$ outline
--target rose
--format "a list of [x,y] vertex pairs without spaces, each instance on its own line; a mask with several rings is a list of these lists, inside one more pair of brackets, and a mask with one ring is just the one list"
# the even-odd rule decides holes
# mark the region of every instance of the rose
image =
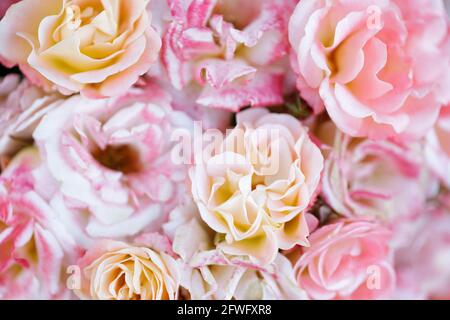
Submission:
[[160,39],[150,24],[151,15],[146,12],[147,0],[106,1],[94,0],[83,1],[77,0],[49,0],[43,5],[40,0],[23,0],[11,6],[0,23],[0,42],[7,44],[0,47],[0,55],[13,65],[18,64],[32,82],[48,87],[53,84],[65,94],[80,92],[90,97],[102,97],[125,93],[150,66],[157,58],[161,43]]
[[120,242],[106,240],[96,243],[78,263],[82,271],[81,288],[75,292],[83,299],[114,300],[176,300],[178,295],[179,281],[179,271],[175,260],[168,254],[156,251],[144,246],[134,246]]
[[43,91],[36,87],[31,85],[27,80],[20,81],[19,75],[11,74],[0,80],[0,155],[10,157],[32,141],[32,133],[41,119],[46,113],[57,105],[55,102],[60,98],[57,94],[52,94],[46,95]]
[[283,256],[279,253],[273,263],[265,268],[253,264],[248,261],[237,258],[227,258],[220,251],[212,250],[213,251],[200,252],[194,257],[185,271],[183,286],[187,289],[192,300],[228,300],[232,299],[241,300],[302,300],[307,298],[302,290],[296,287],[291,263]]
[[38,153],[33,147],[22,151],[15,157],[1,175],[0,184],[0,299],[64,299],[69,298],[70,294],[63,284],[64,265],[75,260],[80,251],[72,238],[68,236],[63,225],[54,211],[34,190],[35,181],[32,175],[32,171],[39,163]]
[[398,275],[398,290],[397,294],[400,299],[405,297],[417,299],[448,299],[450,296],[450,273],[448,267],[450,259],[450,209],[443,206],[439,206],[435,208],[426,208],[424,214],[417,218],[411,220],[406,223],[397,225],[395,230],[396,238],[394,242],[395,250],[395,268]]
[[273,114],[263,109],[250,109],[237,114],[237,126],[227,134],[224,140],[204,147],[204,152],[198,151],[195,165],[190,173],[192,184],[192,192],[202,218],[208,226],[218,233],[217,240],[217,247],[227,254],[248,256],[255,262],[262,264],[273,262],[279,249],[288,249],[297,244],[307,245],[309,231],[305,211],[314,199],[323,165],[323,158],[317,146],[312,143],[306,130],[297,119],[289,115]]
[[160,222],[164,222],[165,216],[176,204],[178,197],[186,192],[187,169],[184,164],[176,164],[172,159],[172,151],[176,145],[170,138],[172,131],[179,128],[191,131],[192,121],[182,113],[173,111],[170,106],[170,97],[153,85],[134,89],[125,96],[113,99],[89,100],[79,96],[73,96],[62,103],[59,107],[47,114],[34,133],[34,137],[45,160],[45,168],[40,168],[41,174],[54,180],[53,184],[46,180],[46,195],[51,201],[53,207],[59,212],[79,243],[88,248],[96,238],[122,239],[128,236],[132,236],[146,229],[156,230]]
[[389,297],[395,286],[395,273],[390,261],[390,249],[388,243],[390,236],[390,231],[374,221],[364,220],[339,220],[338,222],[318,228],[310,237],[311,247],[299,249],[300,256],[294,263],[294,269],[296,273],[298,285],[313,299],[381,299]]
[[199,86],[201,91],[197,96],[197,103],[203,106],[226,109],[235,112],[248,105],[257,106],[277,105],[283,103],[283,87],[285,83],[287,69],[283,60],[289,48],[287,33],[288,16],[296,2],[292,0],[245,1],[227,0],[200,1],[182,0],[169,0],[169,4],[172,20],[164,32],[162,54],[162,62],[172,84],[177,89],[185,88],[190,85]]
[[319,125],[316,134],[323,143],[323,148],[328,154],[325,161],[325,167],[322,182],[322,194],[327,203],[338,213],[347,217],[364,216],[378,217],[386,221],[392,221],[420,213],[425,202],[427,193],[435,181],[428,176],[421,154],[421,148],[419,144],[402,145],[387,141],[377,141],[366,139],[353,138],[344,134],[336,128],[332,122],[328,121]]
[[279,253],[273,263],[263,267],[251,262],[247,257],[229,256],[216,249],[214,242],[215,233],[202,223],[197,211],[188,203],[187,203],[171,213],[171,218],[166,226],[170,226],[169,230],[176,229],[173,239],[173,249],[181,257],[180,261],[183,265],[181,282],[181,286],[187,290],[190,300],[221,299],[254,300],[283,299],[305,299],[305,293],[296,286],[291,263]]
[[335,0],[303,0],[298,5],[291,18],[289,28],[289,38],[295,54],[292,60],[298,73],[297,86],[302,96],[312,105],[316,112],[321,112],[323,104],[330,116],[340,129],[351,136],[366,137],[378,139],[394,136],[398,138],[417,138],[423,136],[434,123],[438,115],[441,104],[449,101],[450,72],[448,19],[442,1],[428,0],[415,0],[406,2],[402,0],[372,0],[347,2]]
[[427,140],[425,148],[425,154],[428,164],[431,169],[441,180],[450,189],[450,138],[450,106],[448,106],[443,108],[437,122],[434,127],[427,136]]
[[[215,129],[224,130],[230,126],[234,113],[226,109],[208,108],[197,103],[201,87],[193,81],[187,81],[184,86],[177,85],[173,77],[168,75],[166,67],[164,63],[164,54],[171,50],[168,45],[163,45],[161,51],[161,55],[157,65],[149,70],[146,75],[147,81],[155,82],[172,96],[172,106],[175,110],[182,111],[189,115],[193,120],[200,121],[204,129]],[[166,41],[171,36],[167,33],[171,23],[176,24],[171,14],[170,4],[181,3],[184,1],[165,1],[151,1],[147,7],[153,14],[153,25],[155,29]],[[201,4],[202,1],[192,1],[192,7],[196,7],[200,4],[200,9],[206,9]],[[193,16],[192,10],[186,13]],[[178,43],[182,43],[183,39],[179,39]],[[175,40],[172,44],[177,45]],[[192,64],[186,61],[185,64]],[[188,74],[189,78],[193,75]]]

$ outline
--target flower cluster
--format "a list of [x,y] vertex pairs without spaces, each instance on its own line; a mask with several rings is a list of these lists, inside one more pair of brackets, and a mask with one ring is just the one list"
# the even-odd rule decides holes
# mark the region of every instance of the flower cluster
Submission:
[[0,13],[0,299],[98,299],[105,300],[250,299],[450,299],[450,19],[446,0],[253,0],[1,0]]

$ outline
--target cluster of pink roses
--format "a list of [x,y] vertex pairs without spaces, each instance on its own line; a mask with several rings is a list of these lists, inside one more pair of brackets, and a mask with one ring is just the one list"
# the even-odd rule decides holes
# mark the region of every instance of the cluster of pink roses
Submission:
[[0,13],[0,147],[0,299],[381,299],[450,299],[450,23],[445,0],[251,0],[1,0]]

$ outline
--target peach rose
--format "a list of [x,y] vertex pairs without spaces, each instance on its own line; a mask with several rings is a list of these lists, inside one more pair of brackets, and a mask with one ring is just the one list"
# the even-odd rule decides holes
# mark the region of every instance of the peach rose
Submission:
[[11,74],[0,80],[0,156],[11,157],[23,147],[29,145],[32,141],[32,134],[43,116],[57,105],[55,102],[60,98],[57,94],[46,95],[42,90],[32,85],[26,80],[20,81],[19,75]]
[[319,138],[324,143],[323,148],[327,153],[322,183],[322,194],[327,203],[338,213],[347,217],[364,216],[381,218],[385,221],[391,221],[420,213],[425,202],[427,193],[434,181],[427,172],[421,152],[421,146],[417,144],[403,145],[394,143],[388,140],[382,141],[350,137],[337,129],[330,120],[321,124],[316,133]]
[[191,130],[193,125],[192,120],[183,113],[172,110],[169,96],[154,86],[148,86],[141,88],[132,88],[126,96],[116,98],[91,100],[76,95],[66,100],[57,108],[49,112],[34,132],[34,138],[45,161],[39,173],[48,178],[45,185],[46,194],[80,244],[87,248],[98,238],[122,240],[126,237],[135,235],[147,228],[157,229],[160,222],[164,221],[166,215],[176,204],[180,196],[187,192],[188,184],[188,166],[172,162],[172,151],[176,146],[176,142],[170,140],[172,132],[177,129]]
[[425,150],[425,155],[430,168],[441,180],[450,189],[450,105],[443,108],[439,118],[433,129],[429,133],[427,136],[427,140]]
[[80,92],[90,97],[102,97],[122,94],[137,81],[138,77],[148,71],[151,64],[157,59],[161,44],[161,40],[150,24],[152,16],[145,10],[149,0],[48,0],[44,2],[37,0],[23,0],[11,6],[0,23],[0,42],[9,44],[0,46],[0,55],[12,65],[18,64],[31,81],[47,87],[54,85],[62,92],[67,94]]
[[309,232],[305,211],[314,199],[323,166],[323,158],[318,147],[311,142],[307,131],[298,120],[289,115],[273,114],[264,109],[250,109],[237,114],[237,126],[227,134],[224,140],[204,147],[204,153],[198,152],[195,165],[190,173],[192,184],[192,191],[202,219],[217,233],[217,247],[227,254],[249,256],[253,261],[264,264],[273,262],[279,249],[288,249],[297,244],[308,245],[307,237]]
[[99,242],[85,254],[78,264],[82,270],[81,289],[76,291],[77,295],[84,299],[109,300],[176,300],[178,296],[179,282],[179,271],[176,261],[169,255],[163,252],[158,252],[147,247],[130,245],[125,243],[105,240]]
[[424,135],[433,125],[439,113],[440,106],[450,100],[450,53],[450,39],[448,18],[442,0],[375,0],[353,1],[325,0],[301,0],[290,20],[289,33],[290,41],[294,51],[293,64],[298,74],[297,86],[301,94],[318,113],[324,105],[330,116],[342,131],[352,136],[380,139],[393,136],[400,138],[418,138]]
[[80,252],[79,248],[68,234],[55,211],[37,193],[34,189],[35,180],[32,175],[32,171],[39,163],[39,154],[33,147],[23,150],[14,158],[3,172],[0,178],[0,299],[65,299],[70,297],[70,293],[64,285],[63,277],[66,264],[74,261]]
[[391,253],[388,243],[391,232],[375,222],[367,220],[341,220],[335,223],[321,227],[310,236],[311,248],[300,248],[300,256],[296,262],[294,267],[297,277],[298,284],[312,299],[351,299],[378,299],[389,298],[395,287],[395,273],[390,258]]
[[398,292],[399,298],[430,299],[450,299],[450,209],[443,206],[439,206],[435,208],[428,208],[424,210],[424,214],[417,219],[412,219],[406,223],[397,225],[395,230],[396,238],[394,242],[395,250],[395,266],[398,277]]

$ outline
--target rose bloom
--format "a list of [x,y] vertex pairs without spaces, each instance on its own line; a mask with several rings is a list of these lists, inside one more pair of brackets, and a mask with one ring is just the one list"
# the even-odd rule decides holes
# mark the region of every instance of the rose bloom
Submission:
[[173,215],[173,221],[180,224],[176,231],[173,244],[174,250],[181,258],[184,263],[181,284],[187,291],[191,300],[227,300],[231,299],[244,300],[302,299],[306,297],[304,292],[296,286],[295,280],[291,263],[283,256],[279,254],[271,265],[262,267],[249,261],[247,257],[226,256],[219,250],[215,249],[214,240],[214,234],[206,225],[196,218],[192,218],[182,223],[177,222],[181,219],[178,215]]
[[32,85],[26,80],[21,81],[19,76],[15,74],[11,74],[0,80],[0,156],[11,157],[23,147],[29,145],[32,140],[32,133],[43,116],[50,110],[56,106],[59,95],[55,94],[46,95],[42,90],[37,87]]
[[271,265],[265,268],[252,264],[245,260],[240,260],[239,258],[229,259],[225,257],[218,251],[214,251],[200,252],[193,258],[185,276],[183,284],[187,289],[192,300],[232,300],[302,300],[306,299],[306,295],[302,289],[295,287],[295,280],[291,263],[283,256],[279,254]]
[[178,89],[184,88],[193,83],[202,91],[198,94],[197,103],[203,106],[226,109],[235,112],[248,105],[257,106],[277,105],[283,103],[283,91],[287,68],[284,60],[289,49],[287,30],[289,15],[295,5],[295,0],[258,0],[252,1],[218,0],[210,1],[168,0],[172,21],[164,30],[162,54],[162,61],[173,86]]
[[33,147],[22,151],[14,158],[3,172],[0,178],[0,299],[65,299],[70,297],[70,293],[66,288],[63,279],[65,265],[74,259],[80,252],[72,238],[69,237],[57,215],[53,210],[33,189],[35,183],[31,170],[39,164],[39,154]]
[[118,239],[135,235],[147,228],[158,229],[158,224],[176,203],[177,199],[186,192],[188,175],[186,165],[172,162],[172,152],[176,145],[171,139],[172,131],[179,129],[191,130],[192,120],[182,113],[173,111],[170,106],[170,97],[156,87],[147,86],[130,90],[126,96],[112,99],[89,100],[77,95],[68,99],[44,118],[34,133],[34,137],[45,160],[45,165],[40,168],[39,173],[42,188],[41,192],[51,199],[52,205],[61,215],[80,244],[87,248],[91,245],[94,238],[105,238]]
[[311,247],[299,249],[300,257],[296,260],[294,269],[297,276],[298,285],[313,299],[327,300],[332,299],[384,299],[389,298],[395,286],[395,273],[390,260],[390,250],[388,243],[390,236],[390,231],[374,221],[364,220],[340,220],[335,223],[321,227],[310,236]]
[[419,145],[410,144],[409,146],[397,144],[390,141],[378,141],[351,137],[338,130],[331,121],[327,121],[319,126],[316,133],[323,143],[323,148],[328,154],[325,161],[325,167],[322,182],[322,194],[327,203],[338,213],[347,217],[358,216],[366,216],[377,217],[387,221],[392,221],[420,213],[425,202],[428,189],[433,185],[433,180],[427,173]]
[[295,54],[292,60],[298,75],[297,86],[302,96],[319,113],[324,105],[330,116],[342,131],[352,136],[380,139],[393,136],[404,139],[417,138],[423,136],[433,125],[438,115],[441,104],[449,101],[450,74],[449,70],[450,62],[449,46],[450,42],[448,18],[441,0],[375,0],[353,1],[325,0],[301,0],[291,18],[289,28],[289,38]]
[[178,296],[179,282],[179,271],[176,261],[168,254],[156,251],[144,246],[133,246],[126,243],[108,240],[104,240],[99,242],[85,254],[78,264],[82,271],[81,288],[75,292],[81,299],[110,300],[176,300]]
[[46,1],[44,6],[41,0],[23,0],[11,6],[0,23],[0,42],[7,44],[0,47],[0,55],[11,65],[18,64],[22,70],[32,81],[48,88],[54,85],[62,92],[67,94],[80,92],[90,97],[103,97],[125,93],[137,80],[139,76],[145,73],[157,58],[161,44],[160,38],[151,26],[151,14],[146,11],[148,0],[105,1],[95,0],[56,0]]
[[289,115],[273,114],[264,109],[250,109],[237,114],[237,126],[227,134],[224,140],[218,139],[212,144],[205,146],[204,152],[198,152],[196,162],[191,172],[192,192],[202,218],[210,228],[219,234],[217,238],[217,247],[227,254],[250,256],[253,261],[263,264],[273,262],[279,249],[288,249],[297,244],[306,245],[309,232],[305,211],[314,199],[323,166],[323,158],[318,147],[310,141],[307,131],[298,120]]
[[450,189],[450,105],[444,108],[443,107],[439,118],[433,129],[428,134],[425,149],[425,154],[428,164],[431,169],[441,180]]
[[450,209],[440,206],[436,208],[426,209],[426,212],[418,218],[397,226],[396,233],[395,248],[395,266],[399,281],[398,298],[419,299],[450,299]]

